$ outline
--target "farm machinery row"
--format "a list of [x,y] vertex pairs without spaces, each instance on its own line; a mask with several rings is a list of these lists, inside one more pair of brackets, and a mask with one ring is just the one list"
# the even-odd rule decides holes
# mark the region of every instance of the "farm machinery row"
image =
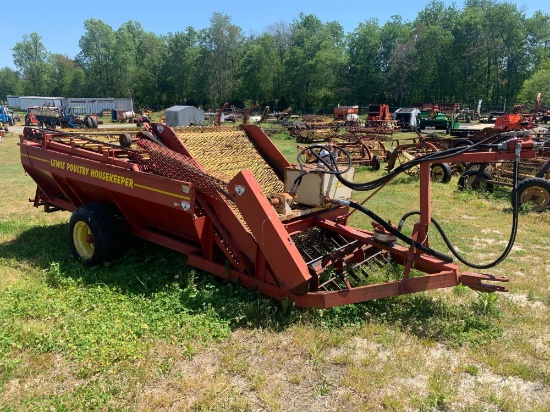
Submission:
[[28,106],[25,118],[25,125],[30,126],[37,125],[37,126],[51,129],[55,129],[59,127],[64,128],[70,128],[74,129],[83,128],[97,129],[99,123],[96,115],[87,115],[82,119],[80,115],[73,113],[73,111],[64,107],[40,106]]
[[[484,271],[501,261],[471,266],[483,269],[483,273],[462,271],[451,256],[430,248],[428,239],[431,225],[442,231],[431,215],[431,164],[446,162],[491,162],[507,160],[516,162],[536,156],[537,142],[513,132],[497,136],[473,146],[425,154],[397,167],[389,174],[369,182],[355,182],[352,157],[343,146],[333,145],[328,154],[325,145],[313,145],[302,149],[296,164],[290,164],[260,127],[245,124],[233,129],[176,130],[159,123],[152,123],[134,135],[122,134],[116,139],[102,139],[81,134],[26,127],[20,138],[21,161],[25,172],[38,184],[33,203],[47,212],[62,210],[71,212],[68,241],[73,254],[89,266],[116,259],[122,255],[129,236],[136,236],[186,255],[189,265],[256,290],[275,299],[289,299],[298,306],[324,308],[463,284],[479,291],[505,291],[506,277],[489,275]],[[356,191],[379,191],[398,175],[412,167],[420,168],[420,211],[407,214],[402,220],[414,215],[418,217],[410,236],[350,197]],[[349,226],[348,218],[354,211],[372,222],[372,230]],[[460,262],[465,262],[449,242],[449,250]],[[511,250],[511,241],[503,256]],[[337,158],[348,158],[340,164]]]
[[[417,156],[432,152],[443,151],[449,148],[474,147],[478,144],[502,133],[513,132],[532,137],[539,142],[535,158],[520,161],[518,168],[519,183],[515,187],[513,182],[514,170],[514,165],[511,161],[493,162],[463,162],[433,165],[433,179],[445,182],[450,181],[452,174],[459,174],[458,185],[460,189],[469,189],[491,191],[497,186],[513,188],[511,196],[513,202],[517,192],[520,204],[529,204],[532,211],[542,212],[550,207],[550,134],[536,135],[530,131],[533,125],[532,118],[519,112],[500,115],[496,118],[494,127],[488,127],[476,132],[462,133],[454,138],[444,138],[432,135],[422,137],[418,132],[418,137],[410,139],[407,143],[398,143],[388,160],[388,170],[399,164],[412,160]],[[408,173],[418,172],[412,167]]]
[[[312,129],[301,130],[302,135],[296,134],[298,142],[317,143],[326,141],[327,151],[334,145],[344,147],[350,154],[354,164],[371,166],[374,170],[378,170],[382,161],[387,162],[386,170],[389,172],[402,165],[426,154],[444,151],[448,149],[469,146],[500,133],[528,128],[525,133],[530,134],[529,129],[532,125],[527,117],[520,113],[509,113],[498,117],[495,121],[495,125],[478,131],[469,131],[456,137],[444,137],[438,134],[422,135],[417,129],[415,138],[394,139],[391,145],[386,149],[383,136],[365,133],[339,133],[337,128],[316,130],[314,134]],[[453,175],[459,175],[458,184],[461,189],[491,190],[496,186],[511,186],[512,165],[508,162],[500,162],[496,164],[483,164],[460,162],[443,162],[431,164],[431,180],[446,183],[450,182]],[[520,184],[518,188],[520,203],[531,203],[532,210],[541,212],[550,206],[550,184],[548,180],[549,174],[550,140],[543,136],[537,139],[543,142],[539,147],[536,158],[521,162],[519,168]],[[416,166],[407,169],[406,173],[410,175],[419,175],[420,168]],[[339,156],[337,161],[345,162],[347,158]],[[299,151],[305,146],[298,146]],[[310,134],[303,138],[305,132]]]

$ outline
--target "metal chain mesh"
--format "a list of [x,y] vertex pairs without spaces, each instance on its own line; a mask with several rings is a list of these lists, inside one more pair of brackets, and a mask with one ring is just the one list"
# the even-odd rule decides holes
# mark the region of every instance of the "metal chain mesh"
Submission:
[[243,169],[250,169],[265,194],[284,191],[283,183],[255,147],[244,131],[213,128],[206,129],[176,129],[177,136],[194,158],[189,157],[173,151],[164,146],[146,139],[140,139],[137,143],[140,150],[134,153],[132,160],[137,164],[140,170],[166,177],[193,183],[198,191],[209,196],[226,202],[231,200],[227,187],[229,181]]
[[136,163],[141,171],[153,173],[157,175],[193,183],[198,191],[216,199],[226,201],[231,199],[227,189],[228,178],[220,173],[214,172],[205,173],[193,159],[173,151],[163,146],[146,139],[140,139],[137,144],[144,152],[137,152],[132,160]]
[[209,174],[212,171],[218,171],[232,178],[243,169],[247,169],[251,171],[265,194],[282,192],[284,188],[283,182],[279,178],[271,167],[260,154],[243,130],[222,130],[218,128],[199,132],[195,130],[191,132],[176,130],[177,136]]

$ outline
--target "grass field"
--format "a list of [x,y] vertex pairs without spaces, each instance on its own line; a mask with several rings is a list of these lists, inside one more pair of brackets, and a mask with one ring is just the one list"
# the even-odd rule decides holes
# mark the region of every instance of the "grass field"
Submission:
[[[138,240],[120,260],[100,267],[85,267],[71,257],[67,237],[69,212],[46,214],[27,201],[34,196],[35,185],[21,168],[16,135],[6,136],[0,144],[0,411],[266,411],[437,411],[550,411],[550,213],[522,213],[515,246],[507,259],[489,273],[510,277],[509,294],[479,294],[463,286],[324,310],[297,310],[187,266],[185,256]],[[490,262],[501,254],[507,244],[512,218],[508,192],[504,189],[488,194],[457,191],[456,175],[449,184],[433,184],[433,215],[443,226],[452,242],[469,261],[480,263]],[[397,222],[404,213],[418,209],[418,178],[405,176],[395,180],[365,205],[385,218]],[[288,158],[295,157],[297,142],[281,133],[272,138]],[[355,180],[363,182],[385,173],[360,167]],[[439,234],[431,233],[430,247],[447,253]],[[354,213],[350,224],[368,229],[370,221]],[[362,201],[367,193],[355,193],[355,198]]]

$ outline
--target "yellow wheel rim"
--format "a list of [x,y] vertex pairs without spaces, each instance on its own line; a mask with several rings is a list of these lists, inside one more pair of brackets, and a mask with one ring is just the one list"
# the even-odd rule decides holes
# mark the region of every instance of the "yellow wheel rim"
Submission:
[[439,166],[437,165],[432,168],[431,175],[432,180],[433,180],[438,182],[443,180],[445,173],[445,172],[442,166]]
[[550,204],[550,198],[547,191],[542,188],[538,186],[532,186],[523,191],[520,198],[520,203],[531,203],[533,207],[532,210],[535,211],[542,211],[546,209]]
[[73,239],[74,245],[79,256],[84,259],[89,259],[93,256],[94,250],[94,241],[92,233],[89,226],[83,221],[79,221],[74,225],[73,232]]

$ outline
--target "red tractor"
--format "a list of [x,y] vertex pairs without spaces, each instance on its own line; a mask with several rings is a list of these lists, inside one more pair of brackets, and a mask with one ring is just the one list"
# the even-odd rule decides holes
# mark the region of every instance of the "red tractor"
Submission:
[[38,108],[36,107],[38,106],[31,106],[27,107],[27,112],[25,116],[25,125],[28,126],[38,126],[39,122],[35,115],[32,113],[34,109]]

